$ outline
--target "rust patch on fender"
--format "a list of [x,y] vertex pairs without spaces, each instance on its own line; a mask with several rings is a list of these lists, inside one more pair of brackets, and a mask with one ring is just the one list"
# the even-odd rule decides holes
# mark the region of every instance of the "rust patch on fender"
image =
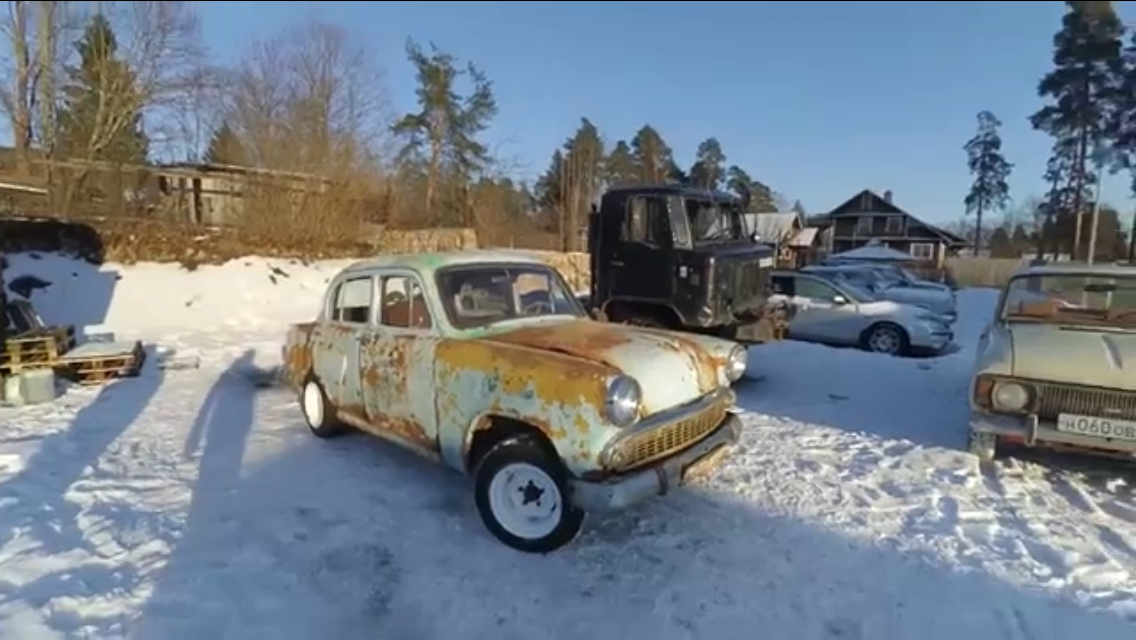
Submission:
[[293,325],[290,329],[284,352],[284,365],[287,378],[295,385],[299,385],[312,369],[313,365],[313,359],[311,349],[311,335],[315,326],[314,322]]
[[670,350],[683,356],[690,361],[692,370],[696,377],[700,393],[707,393],[718,387],[718,370],[725,365],[725,357],[716,357],[696,340],[682,333],[668,330],[648,328],[638,328],[638,330],[652,334],[663,339],[663,348]]

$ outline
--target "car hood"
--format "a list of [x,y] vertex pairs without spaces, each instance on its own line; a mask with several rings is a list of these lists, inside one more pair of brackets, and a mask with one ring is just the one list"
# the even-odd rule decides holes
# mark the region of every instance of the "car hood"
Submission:
[[693,339],[676,333],[583,319],[570,319],[561,321],[546,321],[490,335],[482,338],[494,342],[565,354],[612,367],[637,380],[642,389],[644,412],[648,415],[691,401],[715,389],[719,384],[720,359]]
[[1109,332],[1080,328],[1064,328],[1052,325],[1019,323],[1010,327],[1013,351],[1012,372],[1015,377],[1136,391],[1136,332]]

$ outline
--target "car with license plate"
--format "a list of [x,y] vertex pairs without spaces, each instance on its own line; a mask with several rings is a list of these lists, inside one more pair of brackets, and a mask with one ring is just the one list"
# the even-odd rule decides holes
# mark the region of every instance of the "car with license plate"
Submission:
[[929,286],[915,286],[905,280],[888,275],[875,265],[861,265],[846,264],[834,266],[812,266],[803,268],[802,271],[837,281],[845,281],[869,293],[875,298],[922,307],[941,316],[948,322],[953,324],[957,319],[957,298],[952,290],[937,285]]
[[891,355],[932,355],[940,353],[953,343],[953,332],[943,317],[920,307],[876,298],[846,281],[831,280],[802,271],[775,271],[772,275],[772,289],[775,295],[786,296],[795,312],[789,321],[786,338],[839,346],[855,346],[867,351]]
[[738,441],[740,429],[731,386],[746,370],[746,348],[722,338],[592,320],[556,270],[520,252],[470,252],[386,256],[350,265],[330,281],[317,320],[290,326],[283,349],[284,376],[298,393],[301,410],[311,434],[324,439],[353,428],[376,435],[472,476],[475,506],[488,530],[504,543],[520,551],[546,553],[569,543],[580,530],[586,513],[617,511],[711,473]]
[[1136,268],[1116,265],[1054,264],[1029,267],[1014,275],[1003,288],[995,315],[979,340],[970,393],[969,450],[983,460],[993,459],[1004,445],[1071,449],[1128,459],[1136,455]]

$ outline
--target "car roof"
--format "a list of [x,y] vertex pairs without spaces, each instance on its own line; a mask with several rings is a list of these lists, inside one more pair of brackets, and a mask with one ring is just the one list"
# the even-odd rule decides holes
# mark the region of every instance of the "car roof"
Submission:
[[1042,265],[1028,266],[1016,272],[1013,276],[1048,275],[1096,276],[1112,276],[1117,277],[1136,276],[1136,268],[1130,265],[1113,263],[1096,264],[1078,263],[1052,263]]
[[387,268],[403,268],[415,270],[423,273],[435,271],[445,267],[484,264],[509,264],[543,266],[550,266],[533,253],[522,251],[498,250],[458,250],[443,252],[407,253],[391,254],[370,258],[353,263],[344,269],[345,274]]

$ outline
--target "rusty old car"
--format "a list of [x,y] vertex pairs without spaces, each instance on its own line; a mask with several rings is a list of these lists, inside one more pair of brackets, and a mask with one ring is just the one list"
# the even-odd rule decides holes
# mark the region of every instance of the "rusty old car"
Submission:
[[546,553],[573,541],[587,513],[615,511],[667,491],[712,471],[738,440],[741,423],[732,410],[736,396],[730,386],[746,369],[745,347],[724,339],[591,320],[556,270],[524,253],[469,251],[382,257],[350,265],[331,280],[318,319],[291,327],[284,346],[285,372],[312,433],[323,439],[353,428],[384,438],[472,476],[476,506],[487,529],[502,542],[520,551]]
[[1130,459],[1136,456],[1136,268],[1116,265],[1055,264],[1029,267],[1014,275],[1005,286],[996,313],[980,338],[971,387],[971,413],[968,449],[982,460],[991,460],[1006,445],[1068,449]]

